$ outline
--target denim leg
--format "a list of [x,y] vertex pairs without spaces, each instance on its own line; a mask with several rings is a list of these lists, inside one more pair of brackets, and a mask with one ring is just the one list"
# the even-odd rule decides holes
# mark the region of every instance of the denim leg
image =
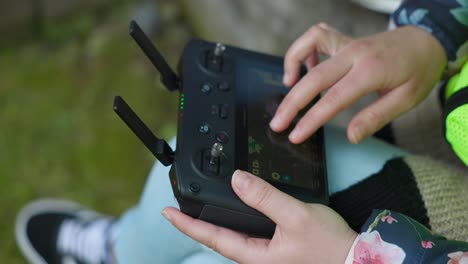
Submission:
[[[133,208],[129,210],[119,219],[117,229],[117,234],[115,246],[115,254],[119,263],[123,264],[130,263],[137,263],[141,264],[150,263],[181,263],[187,260],[194,259],[189,263],[230,263],[225,258],[188,237],[180,232],[174,227],[161,215],[161,211],[167,206],[179,207],[173,194],[169,179],[169,171],[170,167],[166,167],[158,162],[156,162],[148,178],[143,194],[139,203]],[[175,148],[175,138],[170,143],[171,147]]]
[[353,144],[348,141],[345,129],[333,126],[325,126],[327,169],[329,189],[330,194],[343,190],[360,181],[379,171],[387,161],[393,158],[409,155],[407,152],[376,138],[371,137],[359,144]]

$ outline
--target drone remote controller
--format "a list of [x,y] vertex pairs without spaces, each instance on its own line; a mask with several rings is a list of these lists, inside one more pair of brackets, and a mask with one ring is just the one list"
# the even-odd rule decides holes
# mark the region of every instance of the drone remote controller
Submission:
[[[172,165],[169,176],[173,191],[182,212],[196,218],[239,231],[258,236],[271,237],[276,225],[261,213],[243,203],[232,190],[231,177],[235,169],[245,170],[267,181],[280,190],[300,200],[310,203],[328,203],[328,188],[327,184],[323,128],[319,129],[315,134],[304,143],[297,145],[290,143],[287,136],[291,129],[281,133],[276,133],[269,129],[269,123],[281,101],[289,90],[282,85],[283,65],[283,58],[250,51],[226,45],[193,39],[186,45],[179,63],[179,77],[174,73],[158,51],[134,20],[130,24],[130,34],[161,74],[161,81],[170,91],[179,90],[179,101],[178,126],[176,151],[172,150],[165,140],[157,138],[131,109],[121,97],[117,96],[114,102],[114,110],[164,166]],[[286,207],[277,210],[288,210]]]

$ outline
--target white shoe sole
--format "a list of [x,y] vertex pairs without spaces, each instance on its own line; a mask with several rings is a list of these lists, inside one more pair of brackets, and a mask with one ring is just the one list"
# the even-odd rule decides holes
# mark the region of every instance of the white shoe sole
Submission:
[[99,216],[99,214],[84,208],[80,205],[70,201],[57,199],[41,199],[30,203],[21,210],[16,219],[15,228],[15,237],[19,248],[29,263],[34,264],[47,264],[47,263],[31,244],[28,238],[26,229],[29,218],[30,219],[34,216],[46,212],[57,213],[61,213],[75,215],[82,219],[91,219]]
[[352,0],[352,2],[356,3],[362,6],[375,11],[383,13],[390,14],[392,13],[401,5],[402,1],[394,0]]

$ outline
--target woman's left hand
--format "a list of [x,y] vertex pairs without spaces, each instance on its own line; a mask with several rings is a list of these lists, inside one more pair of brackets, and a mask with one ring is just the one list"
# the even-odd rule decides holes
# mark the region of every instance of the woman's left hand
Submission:
[[228,258],[240,263],[344,263],[353,242],[357,235],[338,214],[328,207],[320,204],[306,204],[278,190],[263,180],[246,172],[237,170],[232,177],[232,187],[241,200],[264,214],[277,224],[273,239],[256,238],[202,221],[185,215],[175,208],[165,208],[162,213],[173,225],[188,236],[213,249]]

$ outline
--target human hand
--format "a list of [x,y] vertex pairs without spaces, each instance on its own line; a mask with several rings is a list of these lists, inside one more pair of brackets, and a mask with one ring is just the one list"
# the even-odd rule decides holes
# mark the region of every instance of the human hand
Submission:
[[264,214],[277,224],[273,239],[257,238],[208,223],[201,220],[191,218],[174,208],[168,207],[163,210],[163,215],[177,228],[188,236],[213,249],[228,258],[240,263],[344,263],[350,249],[357,235],[338,214],[328,207],[318,204],[306,204],[278,190],[263,180],[246,172],[237,170],[232,177],[232,187],[241,200]]
[[[405,27],[359,39],[351,39],[323,23],[312,27],[303,35],[295,41],[286,54],[284,66],[285,73],[283,80],[285,85],[292,88],[278,108],[270,124],[271,129],[278,132],[286,129],[300,110],[308,105],[320,92],[329,89],[325,95],[302,117],[288,137],[292,143],[300,143],[304,141],[334,116],[354,103],[360,98],[372,92],[378,92],[379,98],[354,116],[348,126],[347,133],[350,142],[357,143],[368,137],[400,115],[414,107],[426,97],[439,79],[447,62],[445,53],[440,43],[428,32],[412,26]],[[308,73],[298,82],[300,67],[304,62],[309,69]],[[329,56],[328,60],[318,63],[318,53]]]

